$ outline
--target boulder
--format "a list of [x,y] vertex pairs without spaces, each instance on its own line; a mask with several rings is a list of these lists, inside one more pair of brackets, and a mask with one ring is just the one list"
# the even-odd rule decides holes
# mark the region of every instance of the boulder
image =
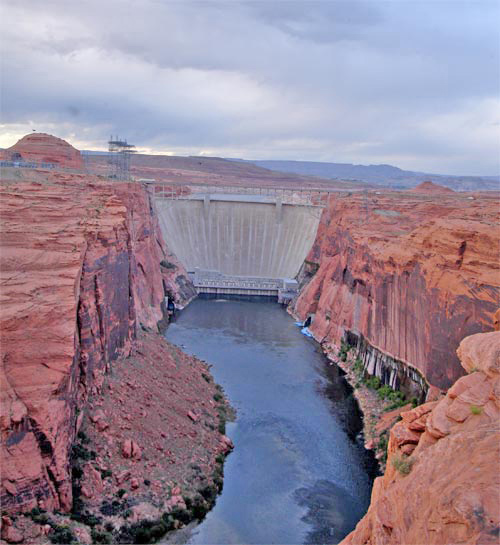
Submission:
[[135,441],[130,439],[127,439],[122,442],[121,451],[124,458],[128,458],[140,460],[141,459],[142,453],[141,449]]

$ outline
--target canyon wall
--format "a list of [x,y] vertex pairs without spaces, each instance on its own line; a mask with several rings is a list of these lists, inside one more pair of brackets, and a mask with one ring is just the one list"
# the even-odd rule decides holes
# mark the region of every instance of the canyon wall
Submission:
[[415,192],[395,192],[383,191],[348,194],[331,197],[321,219],[317,237],[303,267],[301,275],[302,290],[293,310],[302,319],[314,316],[310,329],[317,340],[340,344],[341,339],[357,347],[367,370],[387,383],[412,393],[425,395],[426,383],[444,390],[464,373],[454,350],[463,337],[476,333],[489,330],[493,315],[499,305],[498,210],[496,194],[464,194],[437,191],[428,185]]
[[369,509],[354,531],[343,540],[341,545],[378,545],[466,543],[471,544],[497,544],[500,527],[500,514],[498,461],[500,457],[500,430],[498,426],[500,414],[500,331],[473,335],[464,339],[459,346],[458,354],[467,375],[459,379],[441,400],[427,403],[401,414],[402,418],[391,430],[388,448],[388,460],[385,475],[375,480]]
[[0,430],[2,438],[2,508],[7,511],[26,511],[41,504],[48,509],[70,510],[72,501],[69,454],[79,422],[78,416],[88,396],[99,391],[105,371],[109,371],[117,357],[129,353],[138,328],[157,330],[158,325],[165,317],[165,297],[169,296],[181,306],[196,295],[184,269],[166,247],[160,231],[152,200],[144,187],[133,183],[110,183],[86,175],[37,171],[26,169],[4,169],[2,176],[1,217],[2,221],[1,258],[2,345]]

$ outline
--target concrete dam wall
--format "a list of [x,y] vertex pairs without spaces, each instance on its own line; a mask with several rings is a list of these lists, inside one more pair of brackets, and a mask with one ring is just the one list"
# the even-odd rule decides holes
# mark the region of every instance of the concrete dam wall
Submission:
[[278,278],[294,278],[314,241],[322,208],[317,206],[289,204],[267,197],[236,195],[206,195],[174,200],[157,198],[156,203],[164,236],[172,250],[188,270],[201,269],[218,271],[226,275],[249,277]]

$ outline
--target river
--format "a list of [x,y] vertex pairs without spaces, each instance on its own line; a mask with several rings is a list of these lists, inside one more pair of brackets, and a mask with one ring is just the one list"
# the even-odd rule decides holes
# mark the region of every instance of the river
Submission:
[[373,459],[355,438],[361,427],[359,410],[348,385],[337,366],[328,364],[317,343],[303,335],[290,316],[277,303],[221,300],[205,300],[199,298],[182,311],[166,331],[166,338],[187,352],[213,364],[212,372],[217,382],[222,385],[237,414],[236,421],[227,423],[227,432],[236,446],[225,462],[224,488],[214,507],[200,524],[177,533],[168,543],[213,544],[263,544],[336,543],[352,530],[367,509],[372,485]]

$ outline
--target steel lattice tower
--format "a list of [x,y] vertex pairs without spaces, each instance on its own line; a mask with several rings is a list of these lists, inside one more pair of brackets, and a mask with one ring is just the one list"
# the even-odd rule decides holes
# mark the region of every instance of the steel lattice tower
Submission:
[[136,152],[134,145],[128,144],[126,140],[122,140],[118,137],[114,138],[112,135],[108,143],[108,149],[109,153],[108,158],[108,164],[110,168],[110,177],[122,180],[130,180],[130,158],[131,154]]

